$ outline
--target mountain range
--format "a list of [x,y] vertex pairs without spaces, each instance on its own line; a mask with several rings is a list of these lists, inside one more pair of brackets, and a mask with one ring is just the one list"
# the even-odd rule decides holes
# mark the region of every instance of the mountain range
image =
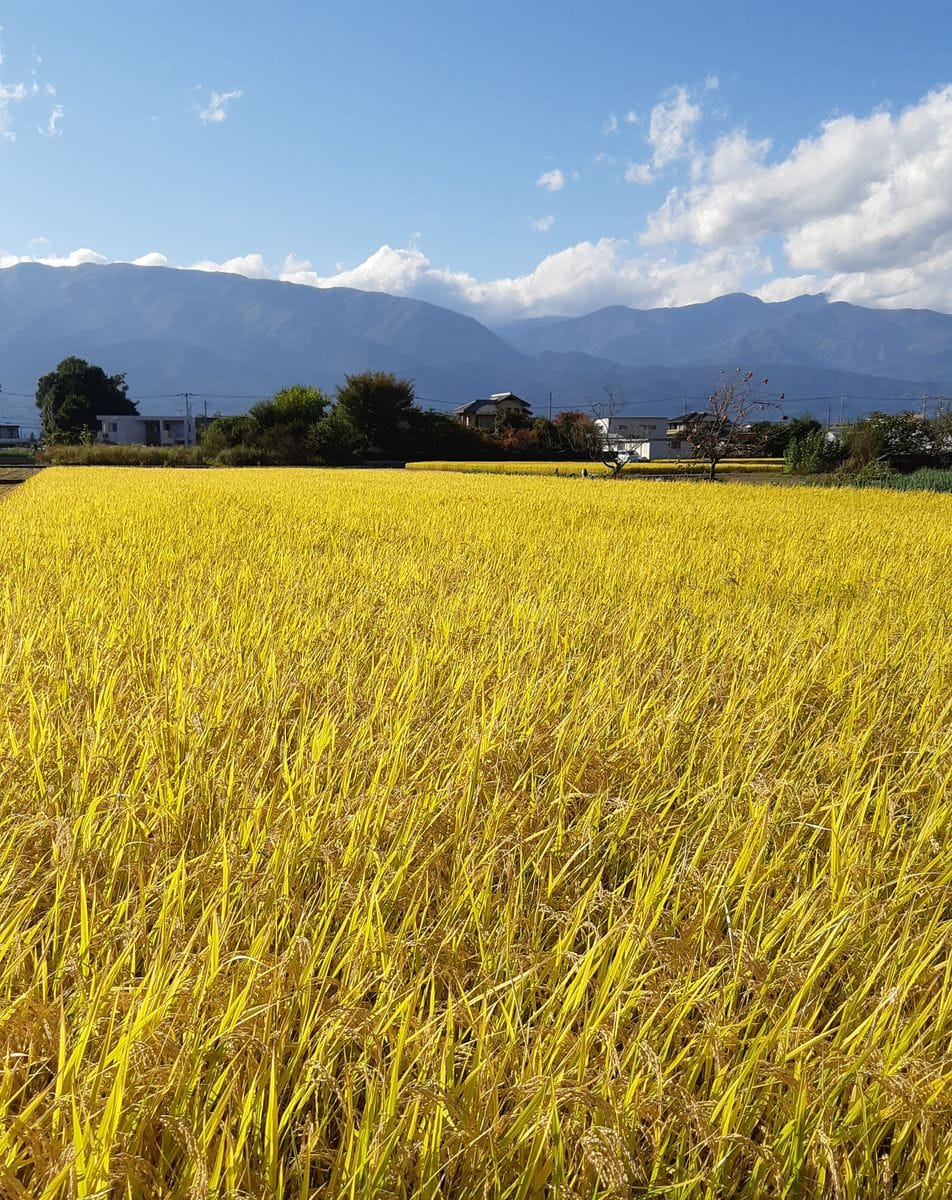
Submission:
[[68,355],[77,355],[127,377],[130,394],[145,412],[179,411],[188,391],[200,410],[237,412],[289,383],[309,383],[331,391],[349,373],[380,368],[414,380],[421,405],[444,409],[493,392],[512,390],[528,400],[538,414],[566,408],[592,407],[612,388],[628,411],[669,415],[701,404],[722,370],[751,369],[785,395],[785,411],[851,419],[872,408],[928,407],[952,391],[952,316],[926,310],[871,310],[811,295],[773,304],[740,293],[681,308],[638,310],[615,305],[580,317],[542,317],[489,328],[472,318],[423,301],[344,288],[322,289],[234,275],[117,264],[57,268],[21,263],[0,272],[0,420],[37,426],[32,396],[38,378]]

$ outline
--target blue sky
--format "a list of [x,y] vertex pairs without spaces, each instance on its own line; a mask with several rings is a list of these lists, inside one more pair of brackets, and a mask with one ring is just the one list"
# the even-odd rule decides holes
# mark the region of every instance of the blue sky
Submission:
[[842,0],[784,6],[749,2],[541,3],[302,3],[77,3],[7,0],[0,13],[0,261],[134,261],[228,269],[319,286],[338,283],[427,298],[493,322],[548,312],[581,313],[608,303],[683,304],[739,289],[778,299],[810,290],[869,305],[952,308],[952,23],[947,4]]

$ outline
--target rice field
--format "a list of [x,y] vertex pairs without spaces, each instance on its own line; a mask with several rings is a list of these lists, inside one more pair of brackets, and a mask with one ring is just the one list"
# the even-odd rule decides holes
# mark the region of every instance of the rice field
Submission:
[[3,1198],[495,1198],[946,1197],[952,1193],[952,615],[952,496],[830,489],[598,487],[557,479],[405,472],[50,470],[11,491],[0,507],[0,1188]]
[[[407,469],[482,474],[575,477],[609,477],[612,472],[599,461],[586,460],[577,462],[511,461],[422,461],[406,463]],[[693,459],[677,460],[657,460],[629,463],[622,469],[625,476],[679,475],[705,477],[709,469],[708,463]],[[720,461],[717,468],[718,474],[781,474],[785,463],[781,459],[733,459]]]

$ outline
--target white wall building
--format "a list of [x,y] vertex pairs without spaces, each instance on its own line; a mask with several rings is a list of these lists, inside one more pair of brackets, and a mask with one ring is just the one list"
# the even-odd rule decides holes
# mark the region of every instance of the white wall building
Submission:
[[0,423],[0,445],[9,446],[19,444],[22,440],[19,426],[15,424],[4,423]]
[[196,435],[195,418],[181,415],[170,416],[134,415],[107,415],[96,415],[99,428],[96,441],[109,444],[159,446],[196,446]]
[[660,459],[676,459],[682,456],[681,450],[672,447],[668,435],[669,418],[656,416],[626,416],[622,415],[596,419],[594,423],[603,438],[603,451],[629,455],[631,461],[648,461]]

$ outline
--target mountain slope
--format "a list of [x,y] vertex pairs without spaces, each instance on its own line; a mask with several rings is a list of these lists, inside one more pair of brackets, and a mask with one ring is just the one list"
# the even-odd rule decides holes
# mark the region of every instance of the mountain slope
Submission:
[[843,303],[828,303],[824,296],[805,296],[772,305],[746,295],[729,295],[704,304],[672,309],[638,310],[615,305],[577,318],[518,323],[500,328],[499,334],[524,353],[535,354],[548,350],[573,351],[609,358],[627,366],[681,366],[688,364],[752,365],[762,363],[835,369],[896,379],[952,383],[952,316],[926,310],[870,310]]
[[740,294],[678,309],[637,310],[616,306],[580,317],[520,321],[495,333],[472,318],[421,301],[348,289],[317,289],[232,275],[118,265],[58,269],[25,263],[0,271],[0,418],[35,428],[37,413],[31,401],[37,378],[70,354],[102,364],[109,373],[124,372],[143,412],[177,411],[187,390],[210,411],[241,412],[256,398],[298,381],[332,390],[346,374],[371,369],[389,370],[414,380],[420,401],[443,409],[493,391],[516,390],[541,414],[566,408],[598,405],[610,387],[631,411],[677,412],[701,404],[723,368],[744,367],[766,376],[787,397],[788,411],[852,417],[872,407],[895,408],[952,390],[952,317],[930,312],[868,310],[809,296],[774,305]]

